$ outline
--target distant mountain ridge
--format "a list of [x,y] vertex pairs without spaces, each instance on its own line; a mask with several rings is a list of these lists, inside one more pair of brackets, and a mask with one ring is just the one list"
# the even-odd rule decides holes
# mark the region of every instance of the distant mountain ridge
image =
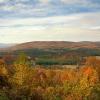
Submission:
[[0,43],[0,48],[6,48],[16,45],[14,44],[10,44]]
[[[32,42],[28,42],[15,45],[11,46],[6,47],[8,46],[3,46],[8,48],[5,48],[1,49],[3,48],[0,49],[1,51],[4,50],[9,50],[14,51],[19,50],[30,49],[34,48],[35,50],[35,48],[40,49],[48,49],[52,48],[50,49],[55,48],[53,49],[62,48],[73,48],[71,49],[83,48],[96,49],[100,49],[100,42],[90,42],[86,41],[80,42],[76,42],[62,41],[34,41]],[[2,45],[1,46],[2,48]]]

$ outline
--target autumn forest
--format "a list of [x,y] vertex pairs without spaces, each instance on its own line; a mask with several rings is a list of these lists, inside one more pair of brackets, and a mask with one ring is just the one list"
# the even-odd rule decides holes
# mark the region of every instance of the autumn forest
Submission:
[[44,65],[34,64],[29,56],[28,57],[25,53],[21,53],[15,57],[15,59],[10,55],[6,55],[2,58],[1,56],[0,61],[0,100],[100,100],[100,60],[99,56],[90,56],[86,57],[84,63],[80,64],[80,66],[76,65],[78,66],[74,68],[61,67],[64,65],[60,65],[58,66],[54,64],[52,66],[50,62],[50,65],[51,67],[46,66],[46,64]]

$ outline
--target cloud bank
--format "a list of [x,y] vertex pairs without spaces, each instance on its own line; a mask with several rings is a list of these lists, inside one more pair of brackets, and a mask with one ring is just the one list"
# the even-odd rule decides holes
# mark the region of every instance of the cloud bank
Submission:
[[17,43],[31,41],[41,41],[39,40],[45,41],[49,40],[50,41],[95,41],[100,41],[100,19],[99,21],[100,15],[100,1],[98,0],[0,0],[0,42],[5,43],[12,43],[10,42]]

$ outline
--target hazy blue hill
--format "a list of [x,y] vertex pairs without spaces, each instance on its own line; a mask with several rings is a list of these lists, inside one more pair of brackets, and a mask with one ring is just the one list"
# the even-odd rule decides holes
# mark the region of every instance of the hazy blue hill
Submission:
[[7,48],[13,46],[14,46],[14,44],[10,44],[0,43],[0,48]]

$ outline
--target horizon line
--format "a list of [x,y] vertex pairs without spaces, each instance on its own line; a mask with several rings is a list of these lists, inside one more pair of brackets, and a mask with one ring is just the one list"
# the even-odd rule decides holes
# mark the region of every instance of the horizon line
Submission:
[[34,40],[36,41],[31,41],[19,42],[12,43],[8,42],[0,42],[0,44],[19,44],[32,42],[100,42],[100,41],[96,40],[98,41],[85,40],[87,41],[71,41],[59,40]]

